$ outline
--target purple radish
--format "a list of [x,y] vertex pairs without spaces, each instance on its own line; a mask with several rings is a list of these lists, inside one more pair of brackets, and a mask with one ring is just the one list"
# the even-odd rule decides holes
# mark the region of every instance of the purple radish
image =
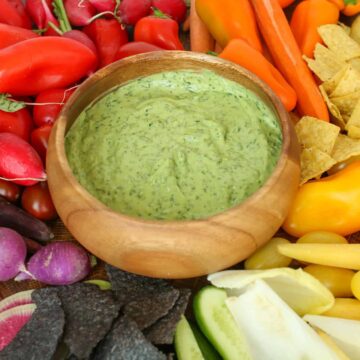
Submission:
[[70,30],[72,31],[65,32],[63,35],[63,37],[69,38],[77,41],[81,43],[89,48],[96,54],[97,54],[97,50],[95,45],[93,41],[90,38],[90,37],[83,32],[79,30]]
[[116,5],[116,0],[89,0],[90,3],[95,7],[98,12],[108,12],[106,11],[114,12]]
[[24,267],[24,263],[27,251],[25,242],[21,236],[15,231],[11,229],[3,227],[0,227],[0,281],[6,281],[11,279],[15,277]]
[[26,290],[28,291],[24,291],[16,293],[15,294],[4,299],[0,302],[0,313],[10,309],[21,305],[32,304],[32,299],[31,295],[34,290]]
[[92,6],[88,0],[65,0],[64,4],[67,15],[71,25],[76,26],[84,26],[88,24],[91,19],[96,13],[96,8]]
[[1,313],[0,314],[0,352],[14,339],[17,334],[26,324],[30,319],[36,308],[36,304],[27,304],[12,308]]
[[33,255],[30,259],[27,265],[27,269],[20,273],[15,280],[35,279],[46,284],[53,285],[68,285],[79,281],[86,277],[90,273],[91,269],[90,257],[84,249],[71,242],[60,241],[51,243],[45,246]]

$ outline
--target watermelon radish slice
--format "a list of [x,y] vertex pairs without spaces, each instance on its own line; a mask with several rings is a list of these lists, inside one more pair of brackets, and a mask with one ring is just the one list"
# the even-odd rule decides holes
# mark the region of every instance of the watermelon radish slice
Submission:
[[27,304],[12,308],[1,313],[0,314],[0,351],[2,351],[15,337],[21,329],[30,319],[32,315],[36,308],[36,304]]
[[7,310],[21,305],[32,304],[32,300],[31,295],[33,291],[34,290],[29,290],[25,291],[19,292],[15,294],[4,299],[4,300],[0,301],[0,313]]

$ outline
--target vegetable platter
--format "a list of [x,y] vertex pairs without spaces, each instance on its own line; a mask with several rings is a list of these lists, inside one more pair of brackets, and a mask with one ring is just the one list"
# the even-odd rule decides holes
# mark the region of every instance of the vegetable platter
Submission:
[[[356,0],[252,0],[248,1],[184,0],[2,0],[0,4],[0,359],[160,359],[198,360],[218,359],[235,360],[360,359],[360,204],[360,6]],[[301,148],[301,175],[300,186],[282,228],[267,243],[243,262],[229,269],[194,279],[170,281],[145,277],[122,271],[102,262],[81,248],[58,218],[46,181],[45,165],[47,146],[52,127],[63,106],[82,81],[97,70],[126,57],[142,53],[163,50],[180,50],[207,53],[238,64],[252,72],[271,88],[290,114]]]

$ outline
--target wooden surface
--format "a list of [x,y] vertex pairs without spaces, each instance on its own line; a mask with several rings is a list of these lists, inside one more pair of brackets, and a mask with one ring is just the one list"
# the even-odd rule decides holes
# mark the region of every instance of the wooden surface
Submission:
[[[299,177],[299,151],[296,137],[287,113],[279,101],[269,89],[252,74],[230,62],[203,54],[173,51],[144,54],[123,60],[101,70],[92,77],[83,83],[64,108],[54,127],[51,137],[47,157],[47,167],[49,186],[56,208],[65,225],[76,239],[93,254],[107,262],[122,269],[147,276],[178,279],[199,276],[229,267],[244,259],[265,242],[275,233],[282,223],[298,185]],[[183,69],[200,69],[209,69],[229,79],[236,81],[254,91],[277,113],[282,127],[284,140],[281,157],[273,174],[262,188],[237,207],[205,220],[197,221],[148,221],[132,218],[112,211],[84,190],[73,176],[67,162],[64,149],[64,135],[73,122],[85,107],[96,98],[113,87],[138,77],[164,71]]]

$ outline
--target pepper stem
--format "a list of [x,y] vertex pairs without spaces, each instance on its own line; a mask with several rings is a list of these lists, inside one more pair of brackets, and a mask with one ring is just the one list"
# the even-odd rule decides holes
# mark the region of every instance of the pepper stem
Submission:
[[62,32],[67,32],[72,30],[72,28],[67,15],[63,2],[63,0],[54,0],[53,3],[54,11],[58,19],[60,24],[60,28]]

